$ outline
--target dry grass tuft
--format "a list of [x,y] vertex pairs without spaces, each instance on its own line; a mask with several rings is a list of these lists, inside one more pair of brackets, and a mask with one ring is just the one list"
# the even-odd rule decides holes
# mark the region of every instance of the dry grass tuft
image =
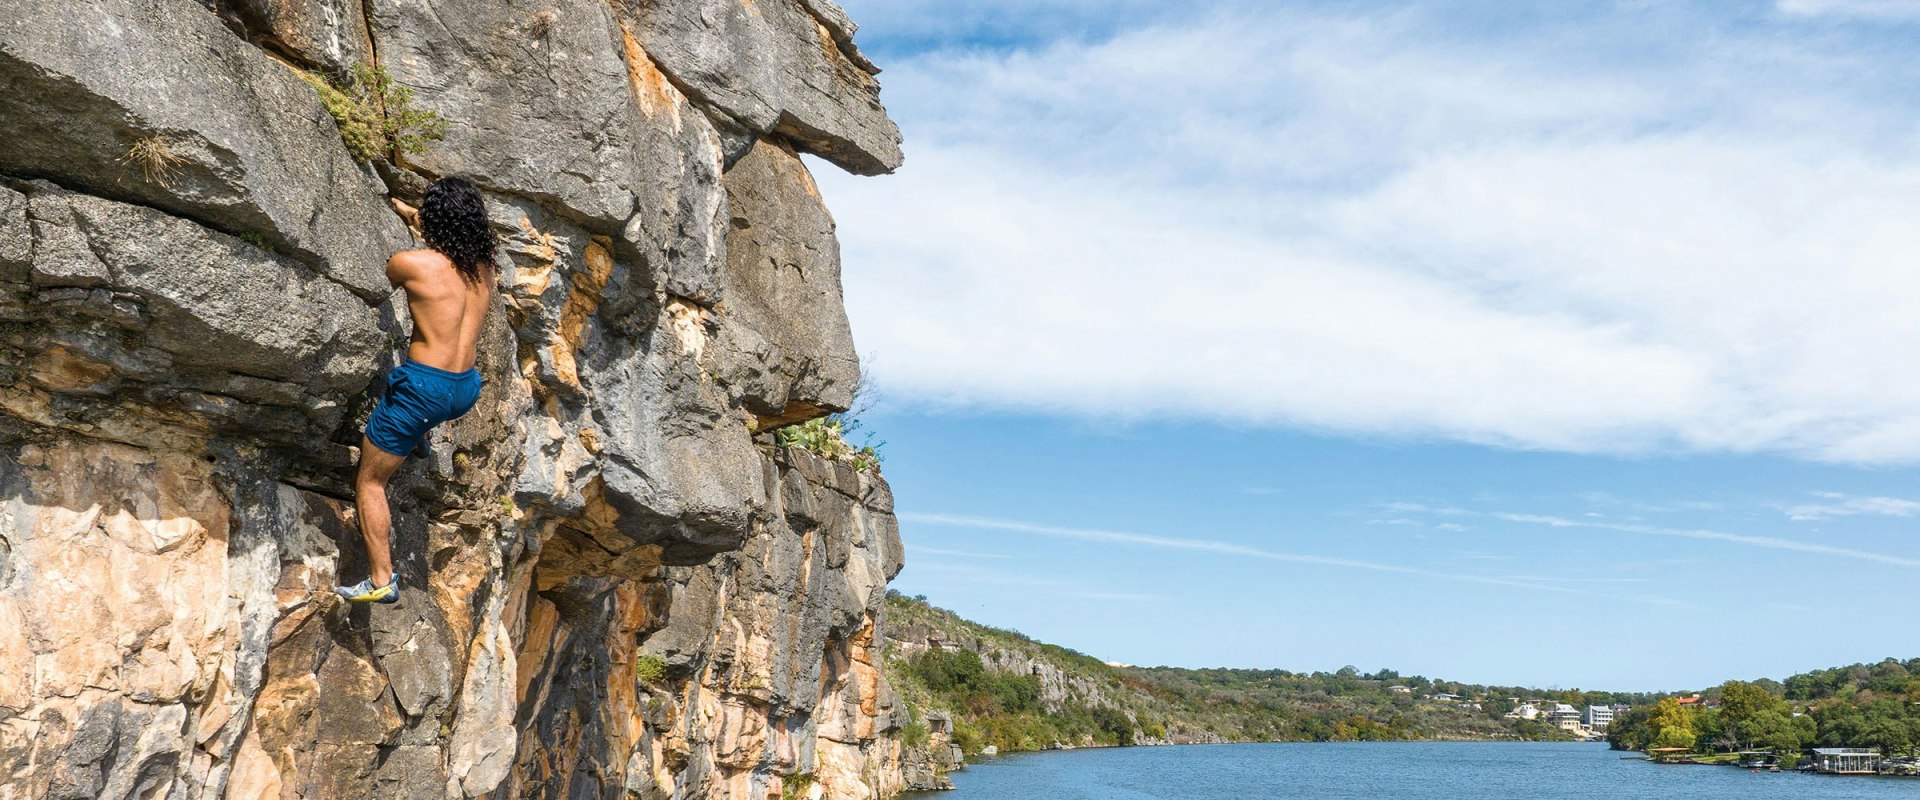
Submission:
[[146,180],[164,187],[169,187],[179,171],[179,165],[186,160],[174,153],[168,140],[164,135],[156,134],[137,139],[119,160],[123,163],[138,165]]

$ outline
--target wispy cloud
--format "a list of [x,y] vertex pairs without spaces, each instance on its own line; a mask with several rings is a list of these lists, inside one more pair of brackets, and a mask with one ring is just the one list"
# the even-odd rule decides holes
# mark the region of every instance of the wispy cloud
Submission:
[[1006,560],[1013,557],[1009,554],[976,552],[950,549],[914,544],[906,544],[906,550],[911,554],[916,554],[964,558]]
[[1781,510],[1791,519],[1797,521],[1815,521],[1836,517],[1865,515],[1903,517],[1910,517],[1920,513],[1920,501],[1888,497],[1851,495],[1833,492],[1813,492],[1813,496],[1819,497],[1828,502],[1786,506]]
[[1435,579],[1515,587],[1568,594],[1592,594],[1586,591],[1568,587],[1492,576],[1446,572],[1392,564],[1327,556],[1282,552],[1216,540],[1180,538],[1105,530],[1046,525],[1022,521],[963,515],[931,513],[902,513],[901,520],[912,524],[935,525],[1008,532],[1062,539],[1262,559],[1282,562],[1423,577]]
[[1503,512],[1491,512],[1488,516],[1511,522],[1559,528],[1606,530],[1645,535],[1721,542],[1752,547],[1855,559],[1908,568],[1920,568],[1920,558],[1909,557],[1772,537],[1739,534],[1703,529],[1673,528],[1631,523],[1618,523],[1571,519],[1559,516]]
[[1424,503],[1404,501],[1394,501],[1380,504],[1379,508],[1390,513],[1403,514],[1427,514],[1445,516],[1460,516],[1474,514],[1470,510],[1454,506],[1436,506]]
[[[1048,35],[898,55],[887,64],[887,100],[907,129],[911,158],[901,174],[873,182],[823,174],[847,250],[847,299],[860,341],[883,356],[875,375],[899,401],[1129,419],[1172,417],[1581,452],[1768,451],[1850,463],[1920,461],[1920,363],[1901,350],[1920,330],[1912,306],[1920,285],[1909,254],[1920,250],[1920,151],[1914,146],[1911,43],[1870,46],[1811,24],[1809,14],[1902,15],[1912,3],[1796,0],[1737,25],[1690,3],[1561,4],[1463,24],[1451,3],[1217,4],[1165,14],[1133,1],[1109,18],[1099,3],[1053,0],[1038,5]],[[995,0],[988,10],[917,1],[890,13],[927,15],[923,25],[1002,15],[1005,29],[1027,24],[1026,4]]]
[[[1635,512],[1663,514],[1681,512],[1714,511],[1723,509],[1725,504],[1715,501],[1682,501],[1650,502],[1629,498],[1621,497],[1612,493],[1598,490],[1590,490],[1577,494],[1580,499],[1592,505],[1614,509],[1622,509]],[[1589,516],[1599,516],[1589,511]]]
[[1834,16],[1884,21],[1920,21],[1920,1],[1914,0],[1779,0],[1776,6],[1782,13],[1793,16]]
[[921,564],[916,563],[908,565],[917,571],[941,573],[962,578],[971,583],[1034,589],[1056,596],[1099,601],[1135,601],[1142,602],[1164,600],[1164,596],[1158,594],[1117,591],[1090,587],[1078,582],[1051,577],[1040,577],[1021,574],[999,569],[988,569],[962,564],[938,563]]
[[1507,575],[1508,579],[1537,582],[1551,582],[1581,584],[1634,584],[1651,582],[1649,578],[1627,577],[1593,577],[1538,575]]

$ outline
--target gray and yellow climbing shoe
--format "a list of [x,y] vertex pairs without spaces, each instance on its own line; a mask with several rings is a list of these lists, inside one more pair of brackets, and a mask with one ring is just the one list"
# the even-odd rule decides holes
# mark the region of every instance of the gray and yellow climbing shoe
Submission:
[[373,585],[370,577],[354,585],[336,587],[334,591],[349,602],[365,603],[393,604],[398,602],[400,594],[397,575],[386,585],[378,587]]

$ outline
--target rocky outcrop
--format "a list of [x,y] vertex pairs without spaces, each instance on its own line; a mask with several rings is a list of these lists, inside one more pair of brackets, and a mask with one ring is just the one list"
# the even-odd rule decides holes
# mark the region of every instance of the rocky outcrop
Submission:
[[[899,166],[898,137],[844,15],[827,0],[539,2],[512,0],[0,0],[0,430],[0,798],[883,798],[902,790],[901,710],[879,668],[885,585],[903,563],[889,491],[877,474],[774,444],[770,430],[848,407],[859,369],[843,309],[835,228],[799,154],[871,175]],[[486,387],[474,413],[442,429],[394,481],[396,567],[406,590],[398,606],[348,608],[326,589],[366,571],[345,482],[378,373],[399,358],[406,326],[379,268],[390,251],[414,245],[384,200],[453,173],[481,187],[502,244],[498,299],[480,348]],[[339,78],[375,63],[449,125],[425,151],[371,166],[355,162],[303,71]]]
[[790,0],[768,3],[727,0],[616,0],[637,23],[641,45],[686,92],[716,112],[722,128],[743,139],[774,132],[859,175],[893,171],[901,163],[900,134],[878,100],[877,68],[851,44],[855,26],[831,0]]
[[[918,599],[890,593],[882,661],[907,710],[909,736],[904,736],[901,766],[909,790],[953,789],[950,773],[966,768],[967,754],[994,755],[1000,747],[1028,750],[1129,745],[1223,743],[1231,740],[1209,727],[1225,720],[1211,720],[1204,707],[1215,700],[1160,691],[1124,668],[1011,631],[978,624]],[[999,680],[1029,685],[1031,705],[1009,710],[972,682],[949,677],[976,668]],[[1241,706],[1244,701],[1221,697],[1221,704]],[[937,685],[929,676],[942,676]]]
[[966,768],[964,754],[959,746],[951,742],[951,737],[943,733],[932,733],[924,744],[903,743],[900,762],[903,786],[910,791],[943,791],[957,788],[951,777],[951,773]]
[[1062,667],[1058,660],[1026,642],[1013,644],[975,635],[964,626],[922,622],[889,626],[886,643],[896,657],[909,660],[930,649],[967,650],[978,654],[986,669],[1002,674],[1035,677],[1039,703],[1048,713],[1060,713],[1070,705],[1082,707],[1123,707],[1122,699],[1114,696],[1114,682],[1090,675],[1078,674]]

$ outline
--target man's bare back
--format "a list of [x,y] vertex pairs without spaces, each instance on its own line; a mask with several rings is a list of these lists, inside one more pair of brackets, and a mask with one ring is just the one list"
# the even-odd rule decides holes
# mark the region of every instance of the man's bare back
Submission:
[[477,357],[477,343],[491,299],[493,274],[490,268],[484,272],[485,282],[468,283],[447,257],[432,249],[401,251],[390,259],[386,268],[388,279],[394,286],[405,290],[413,329],[408,354],[411,361],[451,372],[463,372],[473,368]]
[[391,284],[405,290],[413,329],[407,359],[388,373],[385,390],[371,413],[361,443],[360,462],[354,484],[358,520],[366,546],[370,577],[358,584],[337,586],[336,592],[352,602],[397,603],[401,592],[388,545],[391,524],[386,485],[407,457],[425,444],[431,428],[466,415],[479,400],[483,382],[477,368],[477,344],[492,297],[494,240],[489,228],[484,200],[475,188],[456,178],[446,178],[431,186],[419,211],[395,199],[392,206],[421,236],[430,247],[400,252],[389,259],[386,269]]

